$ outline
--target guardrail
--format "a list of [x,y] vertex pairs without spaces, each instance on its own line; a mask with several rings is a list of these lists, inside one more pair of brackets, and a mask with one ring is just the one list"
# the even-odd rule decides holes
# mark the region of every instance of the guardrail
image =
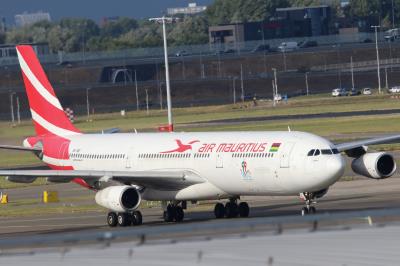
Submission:
[[[344,70],[345,69],[351,69],[351,63],[343,63],[341,64],[332,64],[320,66],[311,67],[310,71],[328,71],[340,69]],[[377,65],[377,60],[371,60],[369,61],[353,62],[353,67],[354,69],[375,66]],[[400,58],[393,58],[391,59],[383,59],[379,60],[381,68],[385,68],[386,65],[393,65],[400,64]]]
[[[177,234],[194,233],[203,231],[215,234],[222,233],[227,230],[226,223],[219,221],[204,223],[183,223],[171,225],[163,225],[147,227],[145,226],[133,227],[129,230],[119,230],[111,231],[107,230],[100,232],[88,232],[60,233],[49,235],[21,236],[22,237],[7,237],[0,240],[0,249],[5,249],[31,247],[32,248],[59,245],[70,245],[80,243],[101,243],[110,244],[110,242],[120,240],[137,240],[139,245],[145,244],[148,238],[153,238],[171,236],[169,241],[176,242],[172,234]],[[267,226],[273,226],[273,231],[277,234],[283,234],[285,225],[302,224],[309,224],[310,232],[314,232],[319,229],[321,222],[331,222],[357,220],[358,222],[363,221],[370,226],[374,226],[374,219],[385,217],[400,218],[400,208],[382,209],[342,212],[338,213],[324,213],[315,215],[303,216],[296,215],[292,216],[266,217],[253,218],[233,220],[229,220],[229,229],[244,229],[251,233],[258,228]],[[346,229],[350,225],[346,222]]]
[[[194,55],[206,55],[213,54],[218,51],[223,51],[229,49],[235,49],[238,54],[242,52],[250,51],[261,44],[267,44],[271,47],[277,47],[283,42],[294,41],[299,42],[309,40],[317,41],[318,45],[326,45],[352,43],[359,43],[368,39],[371,40],[375,40],[375,35],[372,33],[359,33],[355,34],[343,34],[309,37],[303,37],[279,39],[269,39],[263,40],[242,42],[234,44],[223,44],[219,43],[213,44],[174,46],[169,47],[169,51],[170,55],[174,55],[179,52],[184,51],[189,54]],[[89,61],[117,59],[140,58],[158,58],[163,56],[163,47],[150,47],[148,48],[137,48],[112,51],[87,52],[83,51],[74,53],[66,53],[43,55],[39,55],[40,61],[44,63],[79,62],[83,62],[84,63]],[[16,57],[4,57],[0,59],[0,66],[16,65],[18,63]],[[379,41],[383,41],[385,33],[379,33],[378,37]]]

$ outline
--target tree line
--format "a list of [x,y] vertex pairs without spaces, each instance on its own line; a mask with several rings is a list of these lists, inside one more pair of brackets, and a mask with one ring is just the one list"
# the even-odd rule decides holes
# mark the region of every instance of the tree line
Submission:
[[[81,18],[64,18],[55,22],[42,21],[29,26],[18,28],[12,28],[4,33],[0,33],[0,44],[7,43],[11,44],[32,42],[37,43],[47,42],[52,52],[64,51],[69,52],[75,52],[84,49],[88,51],[113,50],[119,49],[162,46],[162,29],[160,25],[144,19],[140,20],[124,17],[115,20],[107,22],[100,26],[92,20]],[[181,17],[181,21],[173,25],[167,25],[169,45],[180,45],[203,44],[208,42],[208,27],[212,25],[247,22],[261,21],[273,15],[276,8],[295,6],[307,6],[320,5],[328,2],[323,0],[216,0],[208,8],[205,13],[195,16]],[[343,16],[356,25],[359,21],[376,22],[387,27],[391,26],[392,4],[391,0],[350,0],[350,4],[344,10],[340,6],[340,0],[328,1],[332,8],[334,17]],[[400,7],[400,0],[394,0],[395,11]],[[399,20],[400,14],[395,12],[395,19]]]

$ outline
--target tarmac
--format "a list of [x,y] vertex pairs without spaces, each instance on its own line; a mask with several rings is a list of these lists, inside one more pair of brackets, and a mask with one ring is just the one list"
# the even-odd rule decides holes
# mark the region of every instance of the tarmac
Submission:
[[[383,180],[362,179],[351,181],[345,181],[339,182],[332,186],[326,195],[317,202],[316,206],[319,214],[329,213],[331,214],[354,211],[373,210],[400,208],[400,177],[395,177]],[[75,233],[129,230],[138,227],[110,228],[106,225],[106,210],[72,213],[60,213],[48,215],[37,214],[21,217],[1,217],[0,222],[0,239],[27,236]],[[300,215],[300,211],[304,203],[297,196],[289,196],[281,197],[275,196],[273,197],[243,197],[242,200],[248,202],[251,208],[250,218],[240,218],[234,220],[248,220],[264,217],[279,217]],[[31,199],[39,196],[43,190],[57,190],[61,198],[66,198],[66,201],[50,204],[85,204],[94,203],[94,192],[81,188],[74,184],[56,184],[58,185],[40,186],[6,190],[11,199]],[[215,220],[213,213],[213,202],[207,204],[195,205],[188,204],[188,209],[185,213],[185,219],[181,224],[204,224],[216,222],[226,224],[227,229],[232,219]],[[155,207],[142,209],[144,223],[140,228],[167,226],[174,225],[163,222],[161,207]],[[68,202],[68,197],[84,197],[88,198],[78,203],[74,201]],[[245,229],[237,230],[230,228],[229,233],[236,233],[245,232]],[[203,235],[201,231],[195,235]],[[185,234],[185,237],[190,237],[190,234]]]

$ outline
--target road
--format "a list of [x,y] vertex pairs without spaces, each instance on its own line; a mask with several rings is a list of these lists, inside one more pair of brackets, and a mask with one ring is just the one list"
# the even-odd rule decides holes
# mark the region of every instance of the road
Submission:
[[400,114],[400,109],[385,109],[383,110],[369,110],[361,111],[339,112],[332,112],[322,113],[308,114],[282,115],[266,116],[248,117],[225,119],[213,120],[196,122],[188,123],[189,126],[196,125],[202,126],[209,125],[219,125],[217,126],[226,125],[239,123],[241,124],[246,123],[250,123],[268,121],[291,120],[307,119],[326,118],[350,117],[357,116],[385,115],[396,114]]

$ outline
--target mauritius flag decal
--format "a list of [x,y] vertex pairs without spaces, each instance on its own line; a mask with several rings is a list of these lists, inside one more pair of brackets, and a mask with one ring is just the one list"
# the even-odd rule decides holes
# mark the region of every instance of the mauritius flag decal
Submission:
[[278,151],[280,146],[281,146],[281,143],[273,143],[271,147],[269,152],[277,152]]

